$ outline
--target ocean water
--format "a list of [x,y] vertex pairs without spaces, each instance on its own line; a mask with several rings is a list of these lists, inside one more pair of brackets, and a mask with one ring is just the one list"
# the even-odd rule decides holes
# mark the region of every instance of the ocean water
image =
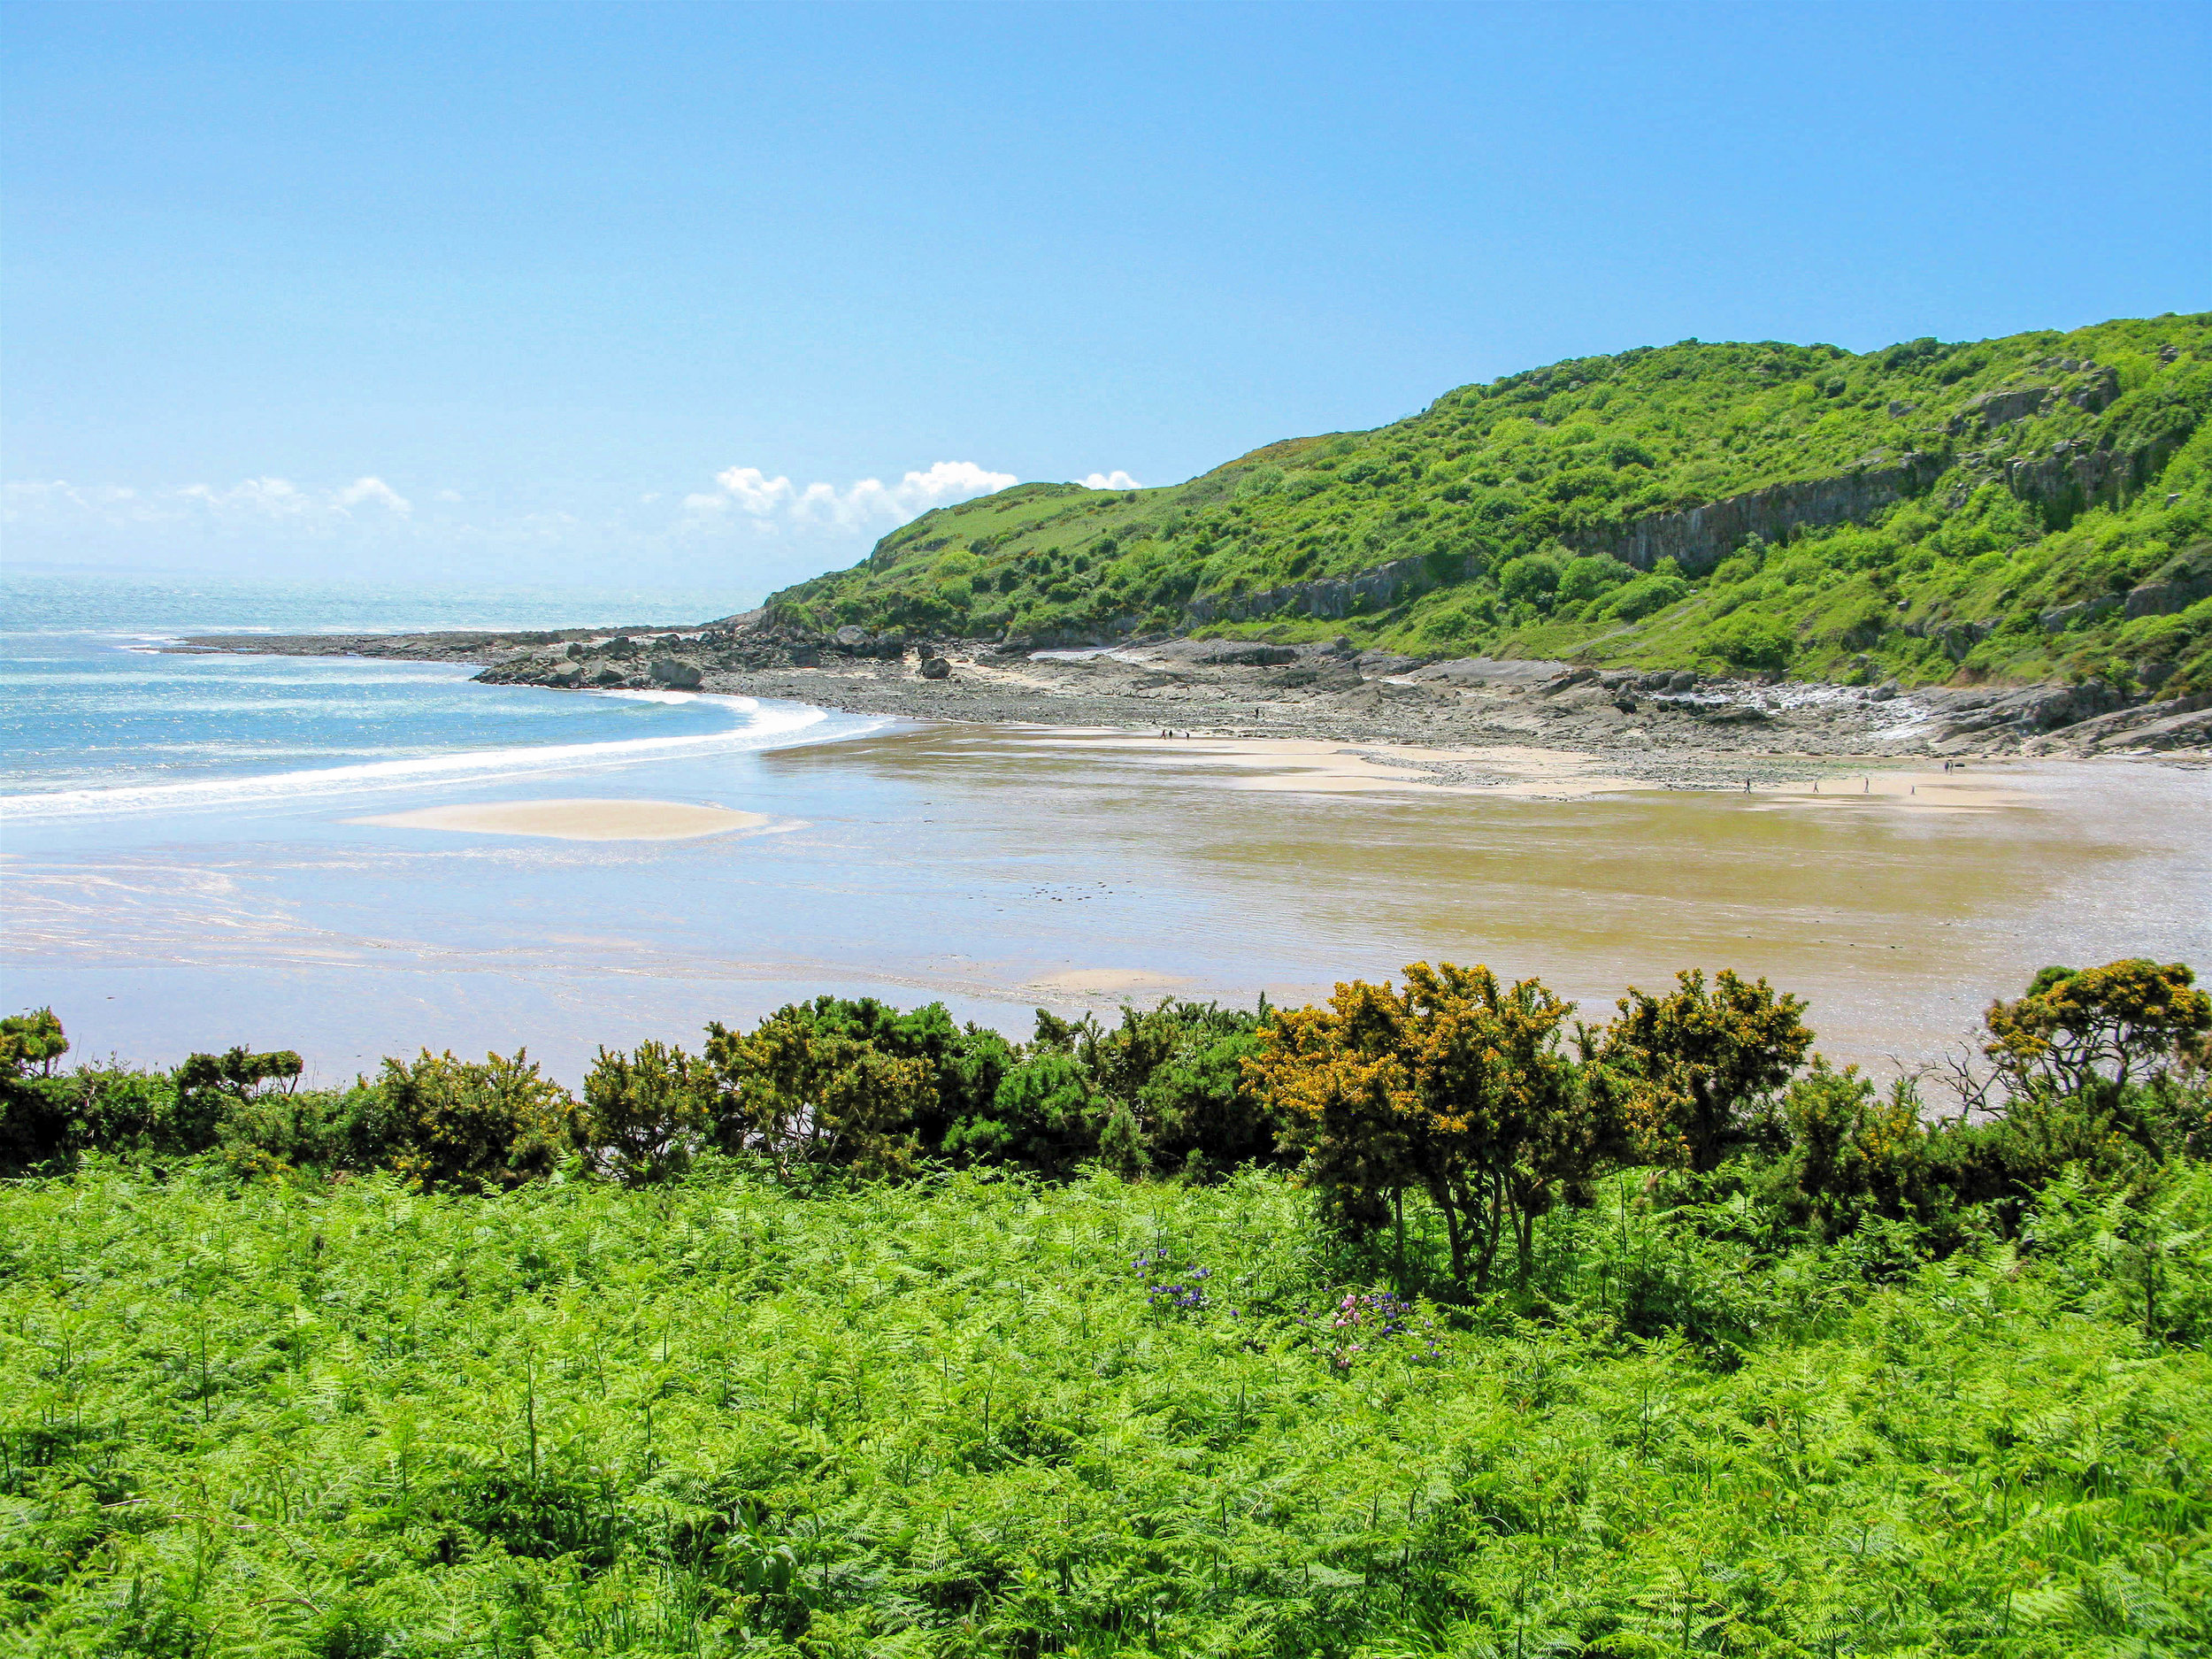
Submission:
[[[1036,1007],[1101,1010],[1167,995],[1295,1002],[1430,958],[1537,974],[1600,1017],[1625,985],[1665,983],[1676,968],[1737,966],[1807,996],[1826,1053],[1884,1070],[1924,1060],[1970,1031],[1981,1007],[2047,964],[2147,954],[2212,967],[2212,772],[2185,765],[2043,764],[1975,771],[1996,793],[1959,811],[1908,811],[1878,795],[1786,801],[1651,790],[1566,800],[1328,792],[1287,761],[1039,726],[919,725],[753,699],[478,687],[455,664],[159,654],[167,631],[399,626],[695,620],[734,606],[601,598],[260,591],[227,613],[204,595],[77,591],[6,613],[0,654],[0,1003],[56,1008],[79,1053],[170,1064],[193,1048],[296,1047],[326,1081],[419,1048],[527,1050],[572,1086],[599,1045],[681,1040],[824,991],[949,1003],[956,1015],[1025,1034]],[[760,815],[746,832],[680,841],[565,841],[369,823],[419,807],[581,797],[689,802]]]
[[0,795],[50,796],[37,810],[81,806],[235,796],[223,786],[254,776],[280,791],[287,773],[328,782],[333,770],[362,779],[435,776],[503,764],[505,750],[589,749],[598,745],[708,739],[749,724],[738,711],[665,698],[547,700],[467,685],[470,669],[447,664],[167,655],[161,645],[189,633],[372,632],[442,627],[551,626],[649,615],[699,619],[729,605],[728,594],[396,589],[246,583],[78,580],[14,577],[0,583]]
[[162,637],[215,633],[357,634],[476,628],[499,629],[663,626],[718,618],[748,608],[755,598],[731,588],[677,588],[286,582],[213,577],[27,574],[0,572],[0,632],[77,634],[127,637],[150,632]]

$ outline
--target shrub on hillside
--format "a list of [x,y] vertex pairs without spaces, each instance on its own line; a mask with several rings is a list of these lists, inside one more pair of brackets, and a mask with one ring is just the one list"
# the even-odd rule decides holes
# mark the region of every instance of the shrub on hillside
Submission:
[[1603,609],[1603,615],[1624,621],[1638,621],[1678,603],[1690,593],[1690,584],[1678,574],[1656,572],[1641,574],[1620,588]]
[[1631,580],[1637,572],[1613,557],[1601,555],[1579,557],[1568,563],[1561,573],[1557,591],[1557,602],[1563,605],[1595,598]]
[[1734,667],[1747,670],[1779,670],[1786,667],[1796,646],[1793,635],[1781,625],[1763,618],[1733,614],[1706,628],[1701,641],[1705,649]]
[[1509,559],[1498,568],[1497,578],[1501,594],[1507,604],[1531,604],[1540,610],[1548,608],[1562,580],[1561,568],[1555,560],[1540,554],[1530,554]]

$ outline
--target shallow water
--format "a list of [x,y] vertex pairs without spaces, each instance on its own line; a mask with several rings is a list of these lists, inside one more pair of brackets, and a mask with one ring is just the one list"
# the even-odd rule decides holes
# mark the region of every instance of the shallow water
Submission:
[[[957,1014],[1023,1032],[1033,1006],[1110,1005],[1118,994],[1304,1001],[1341,979],[1440,957],[1542,977],[1595,1018],[1628,982],[1653,986],[1683,965],[1733,966],[1804,995],[1829,1055],[1879,1064],[1928,1057],[2042,964],[2144,954],[2212,966],[2212,774],[2187,768],[2104,763],[1976,769],[1973,787],[2001,781],[2000,803],[1962,812],[1909,811],[1883,796],[1801,798],[1637,791],[1565,801],[1420,793],[1337,795],[1264,787],[1271,768],[1205,751],[1026,729],[909,726],[741,699],[632,699],[472,685],[452,666],[173,657],[134,659],[135,685],[88,681],[72,740],[18,721],[4,803],[7,925],[0,989],[9,1008],[52,1003],[82,1053],[157,1061],[232,1043],[300,1048],[326,1080],[420,1046],[530,1050],[574,1083],[596,1044],[678,1038],[825,990],[950,1002]],[[580,842],[365,824],[362,818],[455,803],[593,796],[707,803],[766,816],[748,832],[688,841]],[[246,750],[159,755],[147,733],[165,718]]]

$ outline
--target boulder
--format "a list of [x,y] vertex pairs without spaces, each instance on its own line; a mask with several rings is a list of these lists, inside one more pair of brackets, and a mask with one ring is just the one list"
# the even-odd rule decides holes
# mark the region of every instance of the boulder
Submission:
[[2189,722],[2212,709],[2212,694],[2199,694],[2142,704],[2085,719],[2026,742],[2022,751],[2028,754],[2083,753],[2102,749],[2181,747],[2188,741]]
[[1294,647],[1259,641],[1217,641],[1201,642],[1188,653],[1188,659],[1197,664],[1209,667],[1236,666],[1261,667],[1279,665],[1296,661],[1299,654]]
[[1284,687],[1293,689],[1310,687],[1325,691],[1355,689],[1363,683],[1362,676],[1349,665],[1330,658],[1323,658],[1316,662],[1294,664],[1286,669],[1276,683]]
[[1551,659],[1507,660],[1476,657],[1432,664],[1417,672],[1413,677],[1427,682],[1431,680],[1459,686],[1524,686],[1538,684],[1572,672],[1571,664]]
[[2093,679],[2079,685],[2045,685],[2019,687],[1948,687],[1919,692],[1918,698],[1941,723],[1932,740],[1936,745],[1965,740],[1978,734],[2004,733],[2019,741],[2126,707],[2127,698],[2110,683]]
[[2060,633],[2078,618],[2093,622],[2122,608],[2124,602],[2119,595],[2108,595],[2100,597],[2041,611],[2039,618],[2039,625],[2046,633]]
[[951,671],[951,664],[942,657],[926,656],[922,660],[919,666],[920,677],[929,680],[942,680],[949,678]]
[[703,681],[700,669],[694,664],[667,656],[654,657],[649,672],[654,683],[672,689],[690,690],[697,689]]
[[2146,616],[2174,614],[2187,609],[2200,600],[2212,595],[2212,559],[2208,559],[2200,569],[2177,573],[2171,579],[2143,584],[2132,588],[2124,598],[2124,616],[2130,619]]
[[2123,741],[2109,746],[2158,751],[2184,748],[2212,748],[2212,709],[2177,715],[2131,732]]
[[1959,413],[1947,424],[1947,432],[1955,436],[1974,430],[1985,431],[2038,413],[2053,394],[2049,387],[2033,386],[1985,392],[1970,399]]
[[1363,674],[1371,677],[1381,677],[1402,674],[1421,665],[1418,659],[1379,649],[1362,652],[1356,660],[1355,665]]

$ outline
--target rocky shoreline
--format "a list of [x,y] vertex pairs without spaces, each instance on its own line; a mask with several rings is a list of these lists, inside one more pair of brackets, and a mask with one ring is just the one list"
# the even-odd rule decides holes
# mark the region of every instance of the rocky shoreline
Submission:
[[[1406,745],[1432,749],[1515,747],[1589,752],[1623,775],[1671,787],[1718,787],[1819,776],[1852,759],[2131,755],[2201,764],[2212,759],[2212,695],[2146,701],[2096,680],[2078,686],[1859,687],[1661,672],[1602,671],[1567,663],[1467,659],[1430,662],[1335,643],[1292,646],[1246,641],[1141,640],[1111,647],[1048,651],[978,641],[917,640],[849,627],[826,636],[777,626],[757,612],[692,627],[386,635],[202,636],[172,649],[298,656],[342,656],[483,664],[478,680],[565,689],[670,688],[788,699],[851,711],[928,720],[1042,725]],[[1452,762],[1425,765],[1446,780]]]

